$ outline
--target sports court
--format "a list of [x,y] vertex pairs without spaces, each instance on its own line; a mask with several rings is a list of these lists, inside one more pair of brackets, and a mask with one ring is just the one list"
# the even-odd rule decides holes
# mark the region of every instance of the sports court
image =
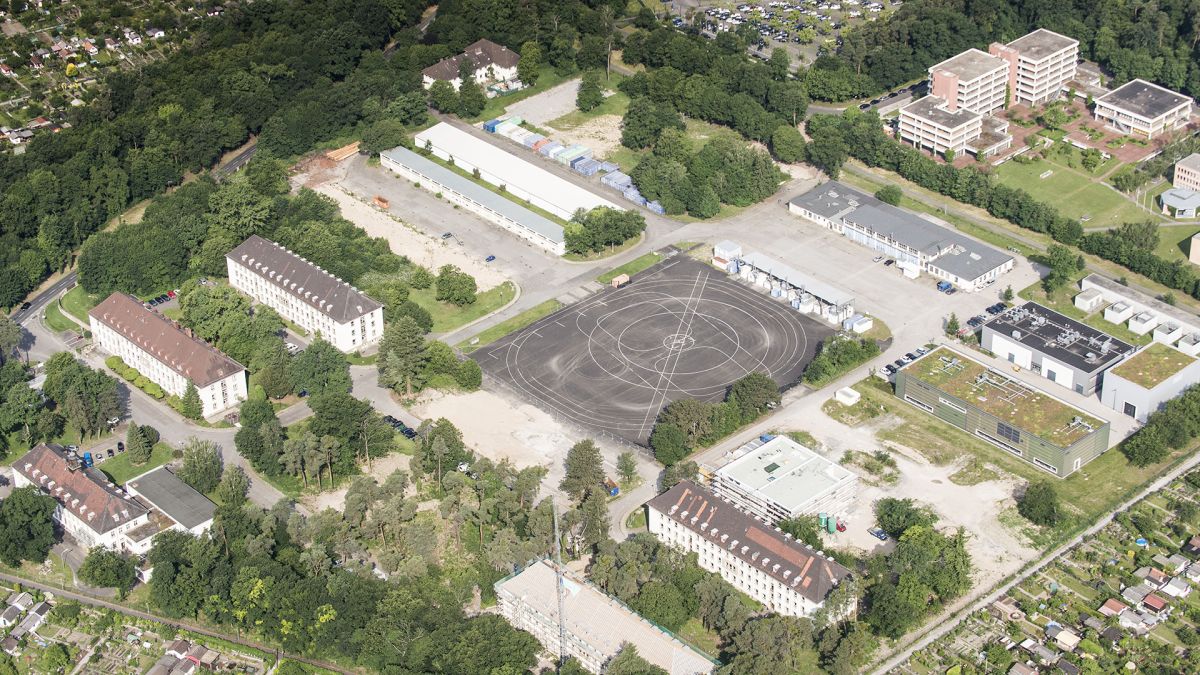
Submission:
[[646,270],[621,289],[608,288],[539,321],[474,354],[484,371],[558,418],[642,445],[647,441],[659,411],[671,401],[688,397],[708,401],[722,400],[729,385],[749,372],[764,371],[784,387],[798,379],[821,341],[834,330],[704,264],[679,255]]

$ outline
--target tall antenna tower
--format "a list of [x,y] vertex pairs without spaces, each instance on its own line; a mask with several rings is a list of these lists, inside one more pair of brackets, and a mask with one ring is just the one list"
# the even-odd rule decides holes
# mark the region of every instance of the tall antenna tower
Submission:
[[555,565],[558,612],[559,644],[558,668],[562,668],[566,659],[565,647],[566,643],[564,589],[561,554],[561,541],[559,527],[558,504],[552,500],[552,506],[555,546]]

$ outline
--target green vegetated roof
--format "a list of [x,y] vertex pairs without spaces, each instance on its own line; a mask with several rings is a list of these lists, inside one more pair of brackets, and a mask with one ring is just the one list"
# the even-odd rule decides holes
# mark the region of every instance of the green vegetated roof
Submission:
[[1155,387],[1193,363],[1197,359],[1162,343],[1155,342],[1114,368],[1112,372],[1129,381],[1148,389]]
[[1025,430],[1061,447],[1067,447],[1092,433],[1087,426],[1072,423],[1077,416],[1094,430],[1106,423],[1081,410],[953,350],[942,347],[935,350],[905,368],[904,372],[925,382],[994,416],[1015,427]]

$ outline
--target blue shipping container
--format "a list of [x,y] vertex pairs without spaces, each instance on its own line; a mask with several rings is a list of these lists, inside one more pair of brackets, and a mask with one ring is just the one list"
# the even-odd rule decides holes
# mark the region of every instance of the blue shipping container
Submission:
[[484,130],[490,133],[495,133],[496,127],[500,124],[500,120],[496,119],[492,119],[484,123]]
[[531,147],[538,142],[544,139],[545,137],[539,134],[535,133],[524,139],[523,144],[527,147]]
[[546,156],[550,156],[551,153],[558,149],[562,148],[561,142],[553,141],[545,146],[538,150],[539,154]]

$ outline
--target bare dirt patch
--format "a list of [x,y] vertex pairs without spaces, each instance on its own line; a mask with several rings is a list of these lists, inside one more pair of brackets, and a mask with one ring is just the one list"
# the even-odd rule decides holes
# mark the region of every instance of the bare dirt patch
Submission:
[[[410,456],[398,453],[393,453],[382,458],[373,460],[371,470],[367,471],[364,464],[363,468],[364,474],[374,477],[377,482],[382,484],[391,473],[398,469],[408,471]],[[311,514],[328,508],[338,511],[344,510],[344,502],[348,487],[344,487],[333,491],[324,492],[314,495],[308,495],[301,497],[300,502],[310,509]]]
[[391,214],[382,211],[364,202],[335,183],[317,183],[313,189],[335,200],[341,209],[342,216],[364,230],[372,237],[382,237],[387,240],[393,252],[407,257],[416,263],[434,271],[446,264],[455,265],[475,278],[480,291],[487,290],[509,280],[498,266],[489,266],[481,261],[462,254],[461,249],[419,231]]
[[621,125],[622,117],[618,115],[600,115],[574,128],[563,130],[551,127],[555,132],[554,137],[561,142],[565,143],[586,145],[592,149],[596,158],[608,158],[610,154],[620,147]]

